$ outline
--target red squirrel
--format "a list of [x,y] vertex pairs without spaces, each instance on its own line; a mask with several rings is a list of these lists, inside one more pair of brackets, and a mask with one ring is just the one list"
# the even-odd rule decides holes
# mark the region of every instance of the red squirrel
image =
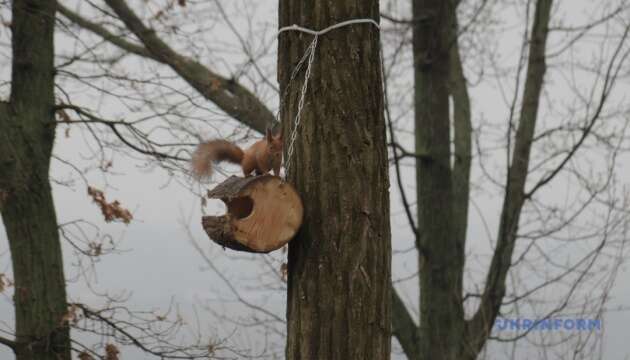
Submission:
[[238,146],[226,140],[213,140],[202,143],[198,145],[192,156],[192,170],[194,175],[198,178],[206,178],[212,176],[212,168],[213,162],[227,161],[232,163],[239,164],[242,168],[244,176],[249,176],[253,171],[258,175],[267,173],[273,169],[274,175],[279,176],[282,159],[283,147],[282,134],[274,136],[269,128],[267,129],[265,137],[244,150]]

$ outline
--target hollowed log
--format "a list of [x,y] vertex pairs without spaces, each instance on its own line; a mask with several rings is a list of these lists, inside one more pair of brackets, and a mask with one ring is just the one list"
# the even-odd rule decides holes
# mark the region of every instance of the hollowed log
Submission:
[[294,188],[277,177],[269,175],[242,178],[233,176],[208,192],[207,196],[212,199],[220,199],[227,205],[227,213],[222,216],[206,216],[202,218],[202,224],[210,239],[222,246],[238,251],[265,253],[281,248],[293,238],[302,223],[303,207],[301,200]]

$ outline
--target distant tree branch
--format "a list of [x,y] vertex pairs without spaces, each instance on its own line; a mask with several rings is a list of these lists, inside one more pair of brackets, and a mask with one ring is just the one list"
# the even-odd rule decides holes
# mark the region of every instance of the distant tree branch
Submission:
[[[608,65],[604,80],[603,88],[594,113],[591,115],[587,125],[582,130],[582,134],[574,146],[570,149],[568,153],[556,168],[539,180],[525,195],[526,198],[531,197],[535,192],[555,178],[582,146],[586,139],[590,134],[598,119],[600,119],[604,106],[626,59],[630,56],[630,51],[622,52],[623,46],[630,32],[630,26],[627,26],[621,39]],[[620,61],[616,62],[619,57],[621,57]]]
[[18,346],[18,343],[14,341],[1,336],[0,337],[0,344],[3,345],[4,345],[10,348],[15,352]]
[[167,65],[187,82],[203,96],[214,103],[229,116],[260,133],[264,133],[265,129],[276,123],[274,114],[260,100],[257,96],[233,79],[229,79],[222,76],[196,61],[180,54],[159,38],[153,29],[146,27],[140,18],[128,6],[124,0],[106,0],[106,2],[124,24],[142,43],[145,47],[141,47],[114,35],[103,27],[87,20],[65,8],[59,10],[63,15],[76,24],[102,37],[122,49],[137,55],[143,56]]
[[552,0],[537,0],[536,5],[534,23],[531,37],[527,71],[519,124],[517,130],[511,165],[508,169],[506,191],[500,221],[497,244],[487,276],[486,283],[479,308],[467,325],[467,333],[470,337],[471,345],[477,352],[482,348],[500,308],[506,289],[506,278],[511,265],[511,259],[515,244],[519,220],[524,200],[524,189],[527,176],[532,142],[536,125],[540,99],[546,67],[545,60],[545,52],[552,4]]
[[[214,350],[213,345],[209,344],[205,346],[196,346],[188,348],[179,348],[172,345],[164,343],[156,347],[149,347],[142,341],[149,337],[154,337],[158,336],[158,331],[154,334],[150,332],[155,330],[150,326],[145,329],[126,321],[119,321],[109,316],[105,315],[100,311],[94,310],[81,303],[70,304],[81,310],[85,318],[100,322],[104,324],[120,335],[126,340],[142,351],[162,359],[206,359],[210,358]],[[134,329],[141,332],[140,336],[135,336],[129,329]]]
[[[419,235],[417,226],[412,213],[411,206],[408,199],[402,179],[400,164],[400,161],[403,156],[399,156],[398,152],[399,148],[403,153],[407,152],[397,143],[392,119],[389,100],[388,90],[388,78],[386,73],[382,70],[382,75],[384,86],[384,104],[386,124],[390,135],[390,144],[394,160],[394,165],[396,173],[396,178],[404,208],[408,221],[414,235],[414,240],[417,246],[419,246],[418,237]],[[384,62],[383,58],[381,61]]]
[[398,143],[397,142],[393,142],[389,144],[391,146],[399,151],[400,151],[400,155],[398,155],[399,158],[412,157],[421,160],[432,160],[432,159],[431,155],[427,152],[413,152],[408,150]]
[[111,32],[104,27],[94,22],[88,20],[59,3],[57,3],[58,11],[66,18],[80,27],[90,31],[95,34],[101,37],[105,40],[127,52],[158,61],[161,61],[145,48],[138,44],[133,43],[122,38],[122,37]]
[[384,19],[397,24],[403,24],[412,25],[415,23],[421,22],[429,20],[432,16],[430,15],[423,16],[412,19],[401,19],[385,13],[381,13],[380,16]]
[[146,143],[142,146],[137,145],[128,140],[121,132],[118,128],[118,126],[123,126],[128,128],[138,135],[140,133],[133,125],[123,121],[115,121],[103,119],[92,114],[79,106],[65,104],[56,106],[56,109],[69,109],[87,118],[89,120],[77,121],[73,121],[70,123],[95,123],[105,125],[111,129],[114,134],[120,141],[133,150],[142,154],[152,156],[158,159],[166,159],[178,161],[188,161],[188,159],[172,155],[154,150],[150,143],[148,145],[148,139],[146,139]]
[[391,290],[392,304],[392,333],[396,338],[402,347],[405,354],[409,360],[413,360],[420,359],[418,332],[418,328],[405,305],[392,284]]
[[[398,294],[392,283],[391,286],[392,310],[391,312],[392,334],[398,341],[408,359],[415,360],[420,358],[418,336],[419,336],[418,327],[414,322],[406,306]],[[399,188],[404,209],[410,226],[414,235],[414,239],[415,245],[419,252],[423,253],[420,246],[418,229],[412,211],[402,179],[400,164],[400,157],[397,152],[400,146],[396,141],[394,128],[391,113],[388,92],[388,79],[384,70],[382,76],[384,84],[384,101],[385,117],[390,137],[390,145],[393,153],[397,184]]]

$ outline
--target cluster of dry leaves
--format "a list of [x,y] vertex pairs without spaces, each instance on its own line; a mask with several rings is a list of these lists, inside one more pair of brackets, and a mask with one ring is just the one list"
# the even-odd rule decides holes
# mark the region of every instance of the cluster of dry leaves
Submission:
[[[105,353],[104,360],[120,360],[119,356],[120,352],[116,346],[114,344],[108,343],[105,347]],[[95,360],[93,356],[92,356],[88,353],[84,351],[78,355],[79,360]]]
[[[62,122],[66,124],[70,124],[72,121],[70,117],[64,109],[61,108],[56,110],[56,113],[61,121]],[[67,126],[64,132],[65,137],[69,139],[70,133],[70,126]],[[64,103],[60,104],[63,105],[63,104]]]
[[108,203],[103,192],[88,185],[88,195],[100,206],[101,210],[106,222],[110,222],[116,220],[121,220],[125,223],[128,224],[133,218],[132,214],[128,210],[121,207],[120,202],[116,200],[111,203]]

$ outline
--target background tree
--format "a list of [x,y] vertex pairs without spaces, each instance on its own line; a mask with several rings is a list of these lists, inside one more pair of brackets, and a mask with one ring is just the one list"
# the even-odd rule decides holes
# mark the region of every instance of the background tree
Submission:
[[[473,127],[469,91],[470,84],[465,77],[459,42],[477,40],[475,32],[467,35],[476,20],[497,5],[484,1],[464,7],[461,1],[412,1],[412,19],[389,18],[412,29],[413,65],[415,76],[415,151],[409,151],[394,141],[393,148],[397,168],[401,159],[411,158],[416,160],[416,210],[405,201],[405,208],[415,236],[419,263],[419,326],[397,293],[393,293],[394,332],[408,358],[416,359],[476,359],[491,337],[495,319],[501,314],[519,316],[519,302],[526,303],[531,317],[542,319],[568,312],[599,317],[608,297],[609,285],[621,260],[628,208],[614,205],[604,192],[613,192],[625,199],[624,193],[614,186],[614,163],[621,150],[623,135],[611,137],[612,129],[625,128],[627,119],[618,116],[616,126],[596,126],[607,117],[602,111],[609,105],[613,85],[622,76],[628,54],[627,23],[610,30],[610,41],[598,60],[585,65],[578,60],[569,64],[573,76],[582,69],[598,74],[589,78],[591,90],[581,93],[574,77],[569,83],[569,94],[583,101],[583,106],[569,105],[565,114],[555,106],[550,112],[541,108],[549,62],[556,73],[562,73],[562,68],[554,66],[557,58],[585,37],[588,31],[627,11],[626,3],[603,8],[603,13],[584,25],[572,27],[552,24],[552,1],[540,0],[523,3],[526,24],[518,66],[504,73],[508,76],[516,75],[514,95],[508,95],[507,129],[498,148],[505,153],[505,171],[497,175],[485,165],[484,142],[491,143],[480,127]],[[495,184],[503,200],[496,235],[484,282],[475,279],[465,286],[465,275],[474,267],[465,263],[469,235],[469,203],[473,201],[471,171],[474,139],[478,144],[477,160],[483,172],[480,182]],[[518,281],[514,277],[520,264],[530,262],[544,268],[554,268],[555,257],[562,258],[565,254],[539,243],[543,240],[562,238],[565,232],[586,240],[589,245],[577,261],[570,261],[553,275],[536,276],[540,281]],[[572,179],[577,178],[576,202],[559,211],[552,195],[542,190],[553,181]],[[580,163],[579,154],[592,151],[593,145],[610,150],[603,157],[600,177],[589,179]],[[541,289],[561,284],[565,294],[553,303],[545,299],[545,307],[531,306]],[[572,339],[580,357],[592,358],[597,337],[578,337]],[[580,235],[584,228],[576,229],[586,209],[610,216]],[[612,265],[597,276],[602,286],[594,293],[588,274],[595,275],[596,264],[610,260]],[[547,49],[548,38],[554,29],[573,34],[555,40],[553,52]],[[498,337],[503,341],[515,341],[528,335],[525,330],[517,335]],[[462,26],[458,21],[458,9],[472,20]],[[577,295],[581,287],[594,295],[582,301]],[[545,119],[541,128],[540,113],[563,118],[557,121]],[[554,341],[548,336],[540,342],[542,350]],[[500,65],[494,63],[497,78],[501,79]],[[573,140],[565,143],[555,136],[568,136]],[[592,200],[600,196],[608,198],[597,205]],[[485,51],[491,54],[489,47],[473,44]],[[401,186],[403,200],[407,190]],[[417,223],[413,217],[414,209],[417,213]],[[519,80],[524,72],[524,84]]]
[[53,39],[55,16],[55,1],[39,1],[20,0],[12,2],[12,50],[11,95],[8,103],[0,102],[0,208],[10,244],[14,276],[15,332],[15,340],[2,338],[2,343],[11,347],[18,359],[70,359],[70,342],[68,326],[61,321],[67,310],[63,262],[55,212],[49,178],[49,170],[55,133],[54,108],[54,50]]

